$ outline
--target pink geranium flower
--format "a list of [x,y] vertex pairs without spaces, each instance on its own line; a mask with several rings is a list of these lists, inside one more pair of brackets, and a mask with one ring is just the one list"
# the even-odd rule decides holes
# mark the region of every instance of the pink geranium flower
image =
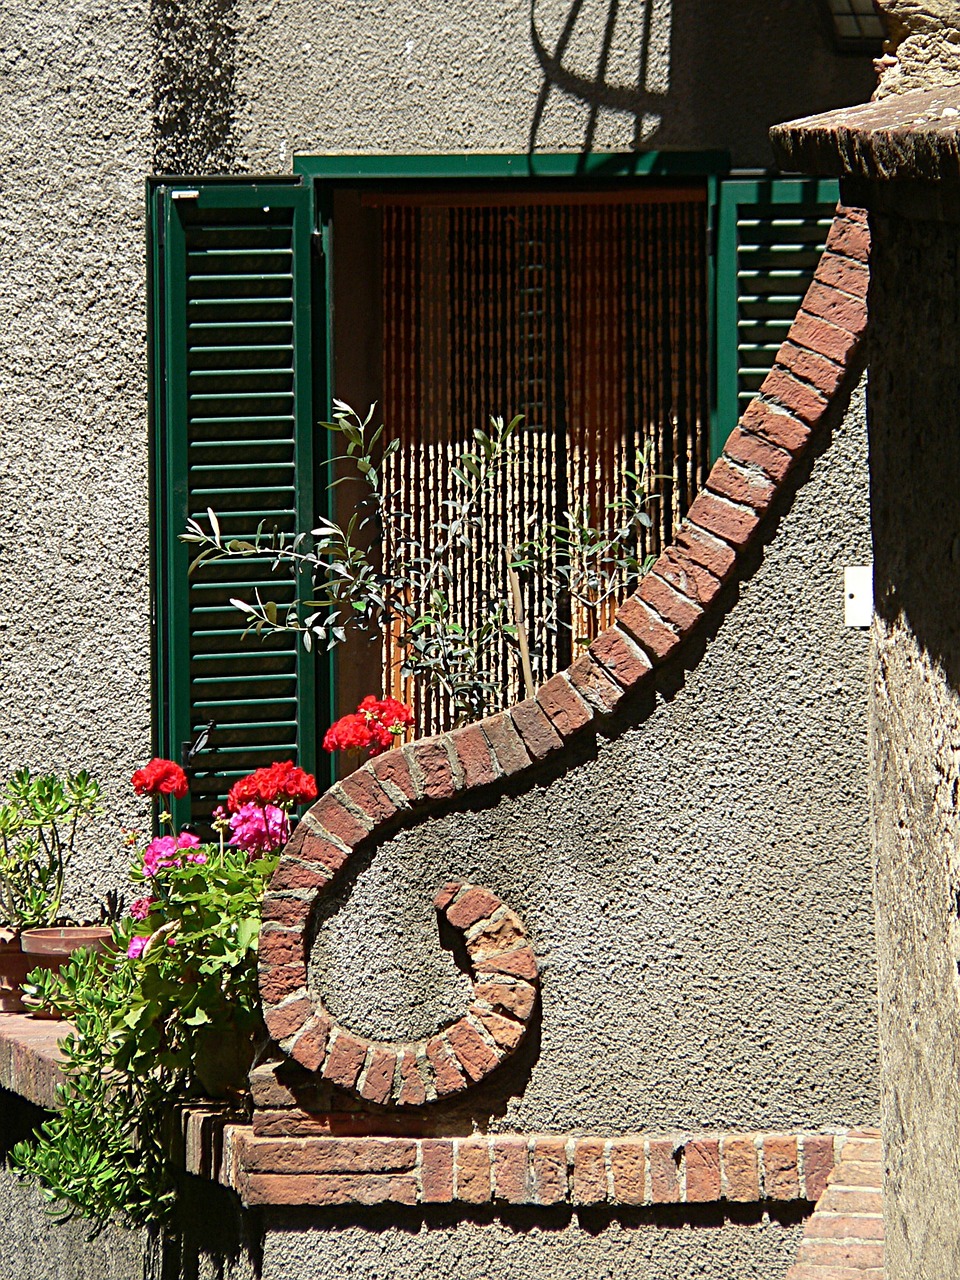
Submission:
[[[182,850],[199,848],[200,839],[191,832],[185,832],[177,836],[166,836],[153,839],[144,853],[143,864],[144,873],[149,877],[154,877],[165,868],[182,866]],[[188,862],[205,862],[207,857],[203,854],[188,855]]]
[[230,818],[231,838],[228,842],[252,855],[271,852],[282,847],[289,839],[289,823],[286,813],[278,807],[270,804],[263,806],[252,802],[243,804]]
[[139,959],[148,941],[148,937],[138,936],[134,936],[130,941],[127,951],[128,958],[133,959]]
[[130,908],[130,914],[132,918],[138,921],[143,921],[148,916],[152,906],[156,900],[154,897],[142,897],[132,902]]

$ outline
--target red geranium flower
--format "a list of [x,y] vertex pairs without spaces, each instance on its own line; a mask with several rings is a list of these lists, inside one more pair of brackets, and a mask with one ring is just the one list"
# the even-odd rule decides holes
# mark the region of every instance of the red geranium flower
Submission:
[[181,767],[172,761],[160,758],[153,758],[145,768],[134,771],[131,781],[137,795],[172,795],[177,798],[182,798],[187,794],[189,787],[187,776]]
[[393,745],[402,734],[403,729],[413,724],[414,716],[410,707],[391,697],[377,698],[370,694],[362,700],[356,712],[342,717],[329,728],[323,739],[323,746],[326,751],[361,749],[367,749],[371,757],[379,755]]
[[227,808],[232,813],[237,813],[244,804],[275,805],[285,807],[291,804],[303,804],[314,800],[317,795],[317,787],[315,778],[289,761],[277,762],[266,768],[261,768],[241,779],[230,789],[227,800]]

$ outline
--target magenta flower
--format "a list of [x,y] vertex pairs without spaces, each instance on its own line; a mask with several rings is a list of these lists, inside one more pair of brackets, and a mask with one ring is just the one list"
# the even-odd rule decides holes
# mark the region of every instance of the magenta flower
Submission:
[[148,941],[148,937],[138,936],[134,936],[130,941],[127,951],[128,958],[133,959],[139,959]]
[[152,906],[156,900],[154,897],[142,897],[132,902],[129,911],[132,918],[138,921],[143,921],[148,915]]
[[[183,864],[179,854],[184,849],[197,848],[200,844],[199,838],[192,833],[185,832],[176,837],[172,836],[158,837],[152,840],[144,853],[143,864],[144,873],[149,877],[154,877],[162,870],[169,867],[179,867]],[[206,861],[205,855],[189,855],[189,861]]]
[[289,823],[286,813],[278,807],[270,804],[262,807],[258,804],[251,802],[242,805],[230,819],[231,838],[229,843],[252,855],[276,850],[285,845],[289,837]]

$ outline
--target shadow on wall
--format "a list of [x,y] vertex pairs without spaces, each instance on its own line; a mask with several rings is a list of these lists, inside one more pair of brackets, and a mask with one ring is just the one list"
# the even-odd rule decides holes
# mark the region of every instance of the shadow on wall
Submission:
[[527,149],[533,153],[554,91],[582,103],[587,109],[581,152],[606,145],[597,135],[605,112],[633,116],[632,147],[688,147],[731,150],[734,164],[770,166],[773,162],[766,131],[776,122],[868,99],[875,83],[870,57],[839,56],[834,49],[817,6],[806,0],[697,0],[646,0],[639,5],[623,0],[530,0],[530,39],[544,77],[530,125]]
[[153,147],[153,172],[157,174],[203,174],[235,171],[237,167],[236,113],[237,0],[151,0],[151,31],[154,48],[152,98],[154,128]]

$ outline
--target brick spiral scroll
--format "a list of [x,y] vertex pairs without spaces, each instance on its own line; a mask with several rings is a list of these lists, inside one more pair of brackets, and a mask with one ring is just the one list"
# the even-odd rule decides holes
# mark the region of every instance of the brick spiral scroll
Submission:
[[[289,922],[271,920],[265,923],[260,946],[261,964],[270,968],[269,989],[276,999],[264,1009],[269,1034],[303,1067],[379,1106],[416,1107],[463,1090],[483,1080],[520,1046],[537,1001],[538,966],[521,919],[486,887],[451,881],[438,892],[434,905],[454,930],[461,934],[469,960],[474,993],[466,1014],[428,1038],[402,1043],[377,1042],[355,1034],[342,1026],[306,990],[306,966],[301,963],[304,933]],[[290,897],[287,890],[280,913],[289,916],[294,902],[309,906],[310,898]],[[299,848],[308,858],[313,849],[308,835]],[[295,982],[295,989],[285,993],[285,987]]]
[[[467,1016],[428,1041],[406,1046],[373,1045],[339,1027],[306,992],[308,927],[316,898],[359,845],[376,843],[440,805],[468,807],[478,791],[500,787],[534,771],[545,761],[561,761],[571,741],[604,725],[625,703],[653,690],[659,668],[677,659],[708,617],[715,618],[736,600],[724,587],[741,572],[744,554],[760,536],[789,478],[845,403],[863,365],[859,353],[867,319],[869,231],[864,210],[839,206],[813,280],[774,363],[668,546],[608,627],[570,667],[552,677],[533,696],[480,722],[381,754],[325,793],[304,817],[282,856],[263,903],[260,984],[268,1028],[281,1047],[305,1066],[374,1100],[413,1106],[473,1084],[495,1067],[519,1042],[534,1003],[536,968],[530,948],[506,940],[523,926],[490,892],[473,886],[443,890],[437,904],[455,926],[464,929],[476,972],[475,999]],[[481,904],[490,914],[467,919]]]

